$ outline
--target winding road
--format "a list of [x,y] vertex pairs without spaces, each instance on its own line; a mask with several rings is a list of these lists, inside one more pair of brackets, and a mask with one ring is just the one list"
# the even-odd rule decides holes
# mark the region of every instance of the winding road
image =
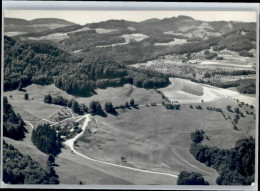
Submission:
[[178,175],[171,174],[167,173],[163,173],[154,171],[145,170],[129,167],[115,164],[107,162],[97,160],[89,157],[80,153],[74,149],[74,142],[81,136],[82,136],[87,126],[91,119],[90,118],[90,114],[87,114],[83,116],[86,118],[83,125],[82,124],[82,129],[83,131],[79,134],[75,136],[75,137],[64,142],[64,144],[70,148],[74,153],[88,160],[103,164],[104,164],[112,166],[126,169],[134,171],[142,172],[147,173],[161,175],[169,176],[171,177],[178,178]]
[[[91,119],[90,117],[91,115],[89,114],[85,114],[87,115],[82,116],[67,118],[66,120],[73,118],[80,118],[76,121],[82,120],[81,119],[85,118],[84,124],[82,126],[82,132],[78,134],[74,137],[64,142],[64,144],[70,148],[73,152],[73,153],[78,155],[88,160],[103,164],[104,164],[116,167],[123,168],[129,170],[141,172],[146,173],[161,175],[169,176],[171,177],[178,178],[178,175],[171,174],[167,173],[163,173],[154,171],[144,170],[136,168],[119,165],[107,162],[97,160],[89,157],[80,153],[74,149],[74,143],[78,138],[82,136],[88,125]],[[34,128],[33,124],[28,121],[25,121],[26,123],[30,125],[33,130]]]

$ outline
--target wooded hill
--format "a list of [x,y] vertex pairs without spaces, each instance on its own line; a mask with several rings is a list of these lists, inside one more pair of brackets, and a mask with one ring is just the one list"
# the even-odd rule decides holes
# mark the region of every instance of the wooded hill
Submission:
[[3,141],[3,181],[8,184],[59,184],[59,181],[55,171],[54,171],[53,167],[49,167],[49,169],[47,170],[43,169],[39,163],[35,161],[29,156],[25,156],[21,153],[15,148],[11,145],[8,144]]
[[4,52],[5,56],[4,61],[4,91],[24,88],[32,83],[44,85],[54,83],[59,88],[64,90],[68,93],[83,96],[89,96],[95,93],[95,88],[101,88],[121,86],[127,83],[133,84],[138,87],[150,88],[157,87],[163,87],[169,84],[169,79],[162,74],[155,72],[150,72],[136,69],[121,65],[112,60],[111,58],[102,56],[99,54],[94,54],[83,57],[77,57],[60,49],[53,45],[41,42],[32,41],[19,41],[5,36],[4,40],[5,42]]
[[3,99],[3,135],[10,138],[17,140],[19,140],[25,137],[25,133],[26,131],[25,127],[25,123],[22,119],[20,115],[15,113],[12,107],[8,102],[8,100],[6,96],[4,96]]

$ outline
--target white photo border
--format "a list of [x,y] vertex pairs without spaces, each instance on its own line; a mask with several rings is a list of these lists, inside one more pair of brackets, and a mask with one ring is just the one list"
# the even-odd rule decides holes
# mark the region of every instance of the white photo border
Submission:
[[[257,19],[256,24],[256,46],[256,53],[259,53],[259,16],[260,4],[256,3],[195,3],[187,2],[183,3],[177,2],[110,2],[106,1],[102,2],[88,1],[89,2],[81,1],[11,1],[3,0],[2,9],[2,42],[4,42],[4,11],[7,10],[84,10],[114,11],[118,10],[133,11],[252,11],[256,12]],[[30,188],[53,189],[110,189],[123,190],[127,189],[154,190],[223,190],[258,190],[258,158],[259,118],[259,54],[257,54],[256,71],[257,71],[256,80],[256,138],[255,136],[256,144],[256,150],[255,157],[256,155],[255,172],[255,184],[252,186],[189,186],[167,185],[136,185],[132,186],[128,185],[67,185],[63,184],[57,185],[20,185],[22,184],[15,185],[5,184],[2,180],[2,169],[0,174],[0,188],[23,188],[32,189]],[[3,103],[3,88],[4,72],[3,68],[4,66],[3,62],[4,58],[4,43],[1,43],[2,47],[1,58],[1,103]],[[3,150],[3,115],[1,115],[1,162],[0,170],[2,168]],[[3,113],[3,104],[1,104],[1,113]]]

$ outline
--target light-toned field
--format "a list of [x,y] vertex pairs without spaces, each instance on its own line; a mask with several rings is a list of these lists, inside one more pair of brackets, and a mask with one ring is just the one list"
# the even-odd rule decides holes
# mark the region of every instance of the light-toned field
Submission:
[[89,27],[83,27],[83,28],[72,31],[68,32],[68,34],[73,33],[86,31],[91,30]]
[[[165,88],[160,89],[160,91],[164,93],[164,95],[168,97],[172,102],[175,101],[179,101],[177,102],[185,104],[196,103],[201,103],[202,101],[206,102],[210,102],[223,98],[228,98],[230,97],[234,99],[234,98],[249,104],[252,105],[256,105],[256,97],[248,96],[228,89],[218,88],[213,86],[192,82],[189,80],[173,78],[171,78],[172,85],[169,86]],[[183,85],[186,86],[190,87],[190,92],[184,91],[183,90]],[[192,87],[196,89],[192,93]],[[179,88],[182,87],[182,89]],[[180,87],[178,88],[175,87]]]
[[238,70],[246,69],[250,70],[248,69],[253,69],[253,67],[252,63],[244,64],[243,63],[239,64],[225,61],[219,61],[216,60],[212,61],[202,61],[200,64],[200,65],[218,68],[229,68],[233,69],[236,68]]
[[132,27],[128,27],[126,28],[132,31],[135,31],[136,29]]
[[58,41],[70,38],[67,34],[68,33],[53,33],[45,36],[37,37],[20,37],[21,40],[53,40]]
[[131,39],[132,40],[137,41],[138,42],[143,40],[147,38],[148,38],[150,37],[144,34],[138,33],[134,33],[136,34],[126,34],[121,36],[126,39],[124,40],[129,43]]
[[187,42],[186,39],[184,39],[174,38],[174,41],[171,41],[167,43],[155,43],[155,46],[173,46],[179,44],[183,44]]
[[[47,95],[47,93],[45,94],[41,91],[40,86],[34,85],[32,85],[33,87],[28,86],[26,89],[28,94],[29,94],[29,99],[25,101],[24,96],[25,92],[23,92],[16,90],[12,91],[4,92],[4,95],[8,97],[8,102],[13,106],[14,110],[18,112],[23,118],[24,119],[28,119],[32,118],[37,119],[39,120],[44,119],[52,121],[50,118],[56,113],[64,109],[64,107],[62,106],[51,104],[47,104],[43,103],[44,95]],[[35,88],[39,86],[39,89]],[[12,95],[12,98],[10,98],[10,95]]]
[[85,49],[81,49],[77,50],[74,51],[72,52],[76,54],[81,52]]
[[32,100],[27,100],[29,101],[15,99],[13,100],[9,99],[9,103],[15,107],[13,108],[18,108],[22,109],[36,117],[45,119],[49,120],[52,116],[53,114],[58,112],[59,111],[65,107],[51,104],[45,104],[45,103]]
[[119,31],[116,29],[111,29],[99,28],[95,28],[95,31],[100,34],[109,33]]
[[208,23],[204,23],[202,24],[197,26],[193,25],[189,26],[180,27],[177,29],[181,31],[182,32],[177,32],[171,31],[163,32],[166,34],[181,35],[190,38],[194,37],[198,37],[206,39],[208,39],[208,36],[219,36],[222,34],[219,32],[215,32],[211,31],[214,29],[210,26],[206,24]]
[[138,33],[134,33],[136,34],[125,34],[119,37],[123,37],[125,40],[125,42],[121,43],[116,43],[109,45],[95,46],[100,48],[105,47],[112,47],[116,46],[129,44],[131,40],[137,41],[138,42],[144,40],[145,38],[149,38],[150,37],[144,34]]
[[67,34],[68,33],[53,33],[45,36],[39,37],[40,38],[36,40],[62,40],[70,38]]
[[10,37],[13,36],[25,34],[28,32],[5,32],[4,35],[6,35]]

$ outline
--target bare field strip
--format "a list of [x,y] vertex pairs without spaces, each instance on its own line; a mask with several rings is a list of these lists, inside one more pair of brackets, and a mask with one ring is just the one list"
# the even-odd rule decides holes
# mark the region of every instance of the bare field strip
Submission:
[[[238,92],[226,89],[214,87],[209,85],[196,83],[189,80],[173,78],[171,78],[172,85],[165,88],[158,89],[166,96],[172,101],[177,101],[180,103],[187,104],[198,103],[205,102],[210,102],[215,101],[222,98],[238,99],[242,101],[251,105],[256,105],[256,98],[254,97],[245,95]],[[180,87],[180,86],[184,87],[187,83],[189,87],[193,87],[188,90],[189,93],[186,91],[183,91],[183,87],[180,91],[179,89],[181,88],[177,88],[174,86]],[[195,95],[198,94],[202,94],[202,89],[203,91],[203,95],[199,96]],[[178,83],[182,84],[183,85],[178,85]]]

